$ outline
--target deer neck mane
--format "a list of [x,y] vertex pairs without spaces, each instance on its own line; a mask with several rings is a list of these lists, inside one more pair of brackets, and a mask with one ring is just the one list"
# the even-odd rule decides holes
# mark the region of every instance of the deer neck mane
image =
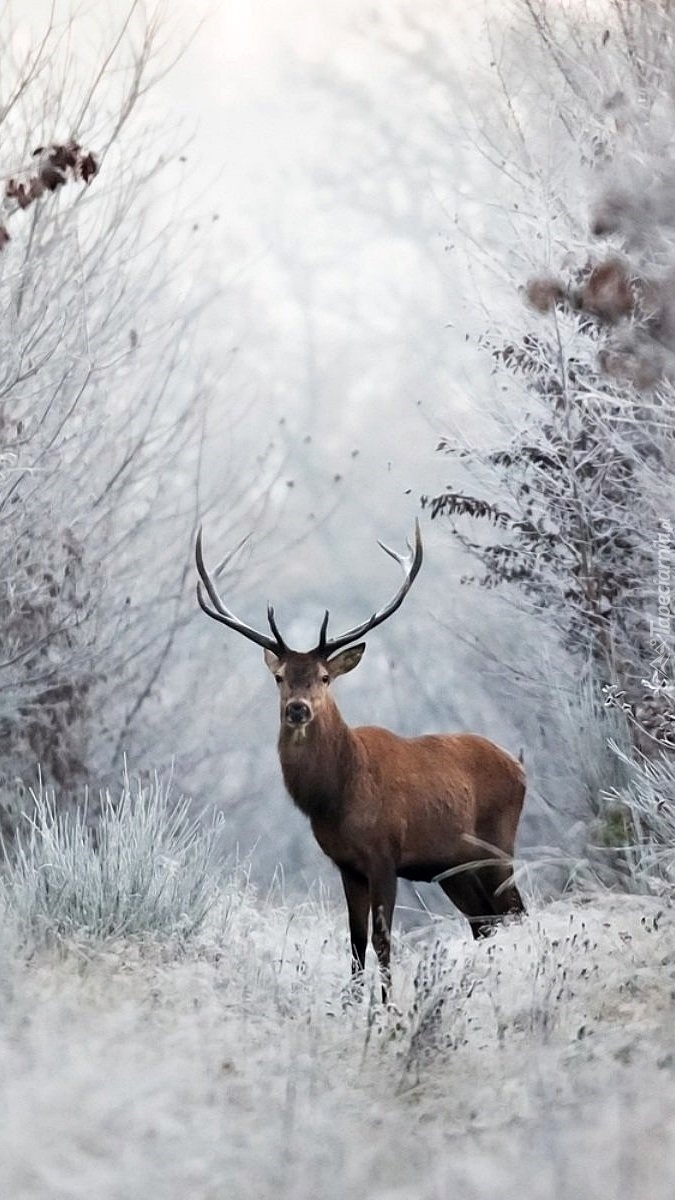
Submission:
[[343,810],[345,789],[353,770],[356,752],[352,732],[329,696],[327,702],[310,723],[300,731],[282,725],[279,736],[278,749],[285,785],[296,806],[314,821],[340,821]]

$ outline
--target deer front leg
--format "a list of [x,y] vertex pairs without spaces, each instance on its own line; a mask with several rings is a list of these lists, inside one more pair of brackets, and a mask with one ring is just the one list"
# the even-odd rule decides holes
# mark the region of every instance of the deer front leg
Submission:
[[341,869],[341,873],[348,911],[351,951],[351,970],[353,979],[361,978],[364,970],[367,943],[370,900],[367,880],[357,873],[345,868]]
[[370,899],[372,915],[372,943],[378,958],[382,983],[382,1002],[387,1004],[391,985],[390,957],[391,941],[391,932],[397,887],[397,877],[393,867],[382,865],[370,878]]

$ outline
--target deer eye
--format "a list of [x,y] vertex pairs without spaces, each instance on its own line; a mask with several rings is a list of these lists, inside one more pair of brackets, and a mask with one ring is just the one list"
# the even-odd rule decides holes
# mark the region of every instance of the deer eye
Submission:
[[280,673],[275,675],[275,680],[278,685],[280,685],[283,681],[283,677]]
[[328,674],[324,674],[321,676],[321,680],[323,684],[328,684],[330,681],[330,677]]

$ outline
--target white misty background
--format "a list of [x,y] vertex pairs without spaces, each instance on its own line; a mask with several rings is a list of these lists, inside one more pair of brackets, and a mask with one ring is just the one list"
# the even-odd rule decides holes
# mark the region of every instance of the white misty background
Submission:
[[[0,220],[0,1112],[0,1194],[14,1200],[257,1197],[471,1200],[672,1198],[675,1107],[673,1038],[674,706],[670,607],[675,427],[674,186],[675,30],[670,2],[459,4],[216,3],[202,18],[188,4],[92,6],[77,13],[39,0],[0,11],[0,116],[5,194]],[[421,516],[426,564],[399,613],[371,636],[363,663],[338,690],[345,715],[407,731],[474,729],[525,755],[529,786],[516,869],[529,913],[474,944],[464,920],[426,889],[401,888],[392,937],[393,1003],[384,1006],[369,948],[362,995],[350,990],[346,913],[306,825],[283,792],[276,758],[277,696],[257,648],[202,616],[195,602],[194,536],[200,519],[210,567],[239,546],[220,583],[239,616],[261,625],[270,599],[291,645],[311,645],[327,605],[336,629],[364,619],[399,583],[376,538],[400,549]],[[63,186],[42,186],[64,153]],[[101,169],[84,182],[91,151]]]

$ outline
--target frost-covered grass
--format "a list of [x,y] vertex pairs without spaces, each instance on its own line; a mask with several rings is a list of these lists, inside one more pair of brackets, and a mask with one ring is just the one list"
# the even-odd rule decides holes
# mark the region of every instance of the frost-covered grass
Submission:
[[207,824],[191,817],[189,801],[171,796],[171,786],[156,778],[148,784],[125,776],[120,796],[101,795],[100,816],[92,827],[85,807],[63,813],[49,790],[34,794],[31,814],[25,814],[0,876],[0,892],[23,934],[35,941],[85,937],[96,940],[119,936],[190,937],[201,926],[217,896],[219,869],[218,820]]
[[394,1003],[387,1011],[375,1003],[370,985],[360,1002],[350,1002],[343,989],[348,963],[344,916],[311,899],[293,906],[258,900],[244,879],[233,878],[195,937],[187,945],[136,937],[67,943],[27,953],[12,938],[11,918],[3,926],[4,963],[0,973],[0,1195],[17,1200],[142,1200],[155,1194],[165,1200],[371,1198],[376,1200],[521,1199],[648,1197],[671,1200],[675,1171],[675,1039],[673,1033],[675,930],[671,909],[662,913],[654,899],[602,894],[584,904],[558,901],[476,946],[458,919],[435,925],[428,934],[394,938]]
[[127,784],[120,804],[106,806],[96,845],[82,818],[58,819],[47,799],[38,797],[33,822],[0,886],[0,1197],[10,1200],[221,1200],[362,1200],[444,1200],[454,1194],[466,1200],[555,1200],[559,1197],[671,1199],[675,1174],[675,922],[665,899],[623,895],[607,890],[542,906],[534,903],[528,919],[502,927],[480,945],[470,940],[465,922],[451,917],[394,938],[394,992],[391,1006],[380,1006],[372,961],[361,998],[345,987],[349,968],[345,913],[319,896],[294,901],[257,896],[242,868],[216,867],[214,829],[201,830],[158,784],[146,790]]
[[672,757],[664,753],[650,760],[636,756],[630,757],[615,746],[615,754],[622,764],[626,777],[624,785],[609,789],[606,795],[608,811],[614,814],[615,825],[619,831],[621,845],[619,851],[624,873],[633,889],[639,891],[670,894],[675,878],[675,764]]

